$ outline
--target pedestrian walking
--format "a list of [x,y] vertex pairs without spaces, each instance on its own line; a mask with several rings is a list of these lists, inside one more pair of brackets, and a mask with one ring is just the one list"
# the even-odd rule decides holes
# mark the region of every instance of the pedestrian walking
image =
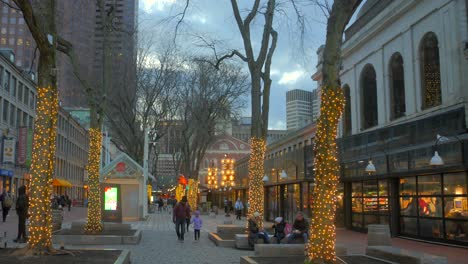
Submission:
[[14,240],[15,243],[23,243],[27,242],[26,227],[26,221],[28,214],[28,209],[29,199],[27,195],[26,194],[26,188],[24,185],[18,188],[18,198],[16,204],[16,211],[18,215],[19,220],[18,223],[18,234],[17,239]]
[[228,212],[228,201],[226,197],[224,201],[225,214],[229,213]]
[[240,198],[238,198],[235,204],[236,218],[237,220],[241,220],[242,211],[244,208],[243,204]]
[[11,193],[6,192],[5,188],[0,198],[2,208],[2,212],[3,222],[5,222],[8,214],[13,204],[13,198],[11,194]]
[[70,198],[66,193],[65,196],[66,197],[64,197],[66,205],[68,206],[68,210],[70,213],[71,209],[71,206],[72,202]]
[[200,213],[197,209],[197,211],[195,211],[194,215],[191,220],[191,223],[193,223],[194,232],[194,236],[195,240],[199,240],[200,238],[200,231],[202,227],[203,223],[201,216],[200,218]]
[[186,220],[187,216],[190,215],[190,210],[187,204],[187,197],[183,196],[181,200],[173,209],[173,221],[175,225],[177,236],[178,236],[178,240],[182,242],[184,239]]
[[161,197],[159,198],[157,204],[158,202],[158,212],[161,212],[162,214],[162,211],[164,203]]

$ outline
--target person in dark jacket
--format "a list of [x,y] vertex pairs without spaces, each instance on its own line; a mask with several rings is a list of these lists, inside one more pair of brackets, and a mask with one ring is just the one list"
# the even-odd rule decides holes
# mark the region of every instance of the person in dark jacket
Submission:
[[253,249],[256,239],[261,238],[263,239],[265,244],[270,244],[269,235],[264,229],[260,229],[258,224],[261,219],[260,213],[256,212],[255,212],[252,217],[248,220],[248,225],[249,235],[248,239],[249,245]]
[[67,208],[68,206],[68,211],[71,211],[71,206],[72,202],[70,198],[66,193],[64,197]]
[[2,214],[3,222],[5,222],[10,209],[13,203],[13,198],[11,193],[6,192],[6,190],[4,189],[2,194],[0,197],[1,204],[2,210]]
[[271,227],[275,230],[274,237],[276,237],[277,243],[278,244],[280,244],[281,240],[285,237],[285,229],[286,223],[285,223],[283,218],[281,217],[277,217],[276,219],[275,217],[275,222],[273,226]]
[[296,218],[293,224],[293,228],[292,233],[288,235],[288,243],[292,243],[296,238],[302,237],[304,238],[304,242],[307,243],[308,239],[308,233],[309,225],[302,212],[298,212],[296,215]]
[[17,239],[14,240],[15,243],[22,242],[26,242],[28,238],[27,239],[26,232],[26,220],[28,215],[29,199],[27,195],[26,194],[26,188],[24,185],[18,188],[18,198],[16,202],[16,211],[18,215],[19,220],[18,225],[18,234]]
[[185,228],[186,222],[187,217],[190,215],[190,211],[189,207],[187,203],[187,197],[183,196],[180,202],[174,207],[173,212],[173,222],[175,223],[176,231],[178,238],[179,241],[183,241],[184,239]]

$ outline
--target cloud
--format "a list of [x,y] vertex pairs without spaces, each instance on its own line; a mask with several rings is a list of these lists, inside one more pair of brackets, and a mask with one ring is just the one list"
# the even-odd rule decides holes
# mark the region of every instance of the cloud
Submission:
[[271,69],[270,75],[273,76],[279,75],[280,73],[281,72],[277,69]]
[[284,72],[281,78],[278,82],[278,83],[282,85],[293,84],[295,83],[307,73],[303,70],[298,70],[291,72]]
[[175,4],[177,0],[143,0],[142,2],[143,8],[146,12],[150,12],[155,10],[158,11],[164,11],[166,6],[169,6]]
[[269,125],[269,129],[272,130],[285,130],[286,128],[286,123],[282,120],[276,120],[276,122],[271,122],[269,123],[273,123]]

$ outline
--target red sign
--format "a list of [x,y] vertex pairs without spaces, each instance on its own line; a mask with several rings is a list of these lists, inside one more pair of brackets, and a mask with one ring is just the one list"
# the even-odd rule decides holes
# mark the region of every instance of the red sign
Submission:
[[180,176],[179,177],[179,184],[186,185],[187,185],[187,179],[182,175]]
[[26,162],[26,157],[27,137],[27,127],[20,127],[18,133],[18,155],[17,159],[18,165],[24,165]]
[[124,162],[121,162],[117,163],[117,164],[115,168],[117,172],[124,172],[126,168],[126,164]]

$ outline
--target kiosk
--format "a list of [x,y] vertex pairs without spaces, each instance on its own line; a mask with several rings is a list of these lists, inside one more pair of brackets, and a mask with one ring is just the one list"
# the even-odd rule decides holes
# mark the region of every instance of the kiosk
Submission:
[[[103,203],[102,207],[103,213],[103,219],[106,222],[137,221],[147,218],[144,214],[143,206],[147,206],[148,202],[147,187],[144,180],[142,167],[125,153],[121,153],[119,156],[101,170],[101,183]],[[154,180],[153,176],[149,175],[150,179]]]

